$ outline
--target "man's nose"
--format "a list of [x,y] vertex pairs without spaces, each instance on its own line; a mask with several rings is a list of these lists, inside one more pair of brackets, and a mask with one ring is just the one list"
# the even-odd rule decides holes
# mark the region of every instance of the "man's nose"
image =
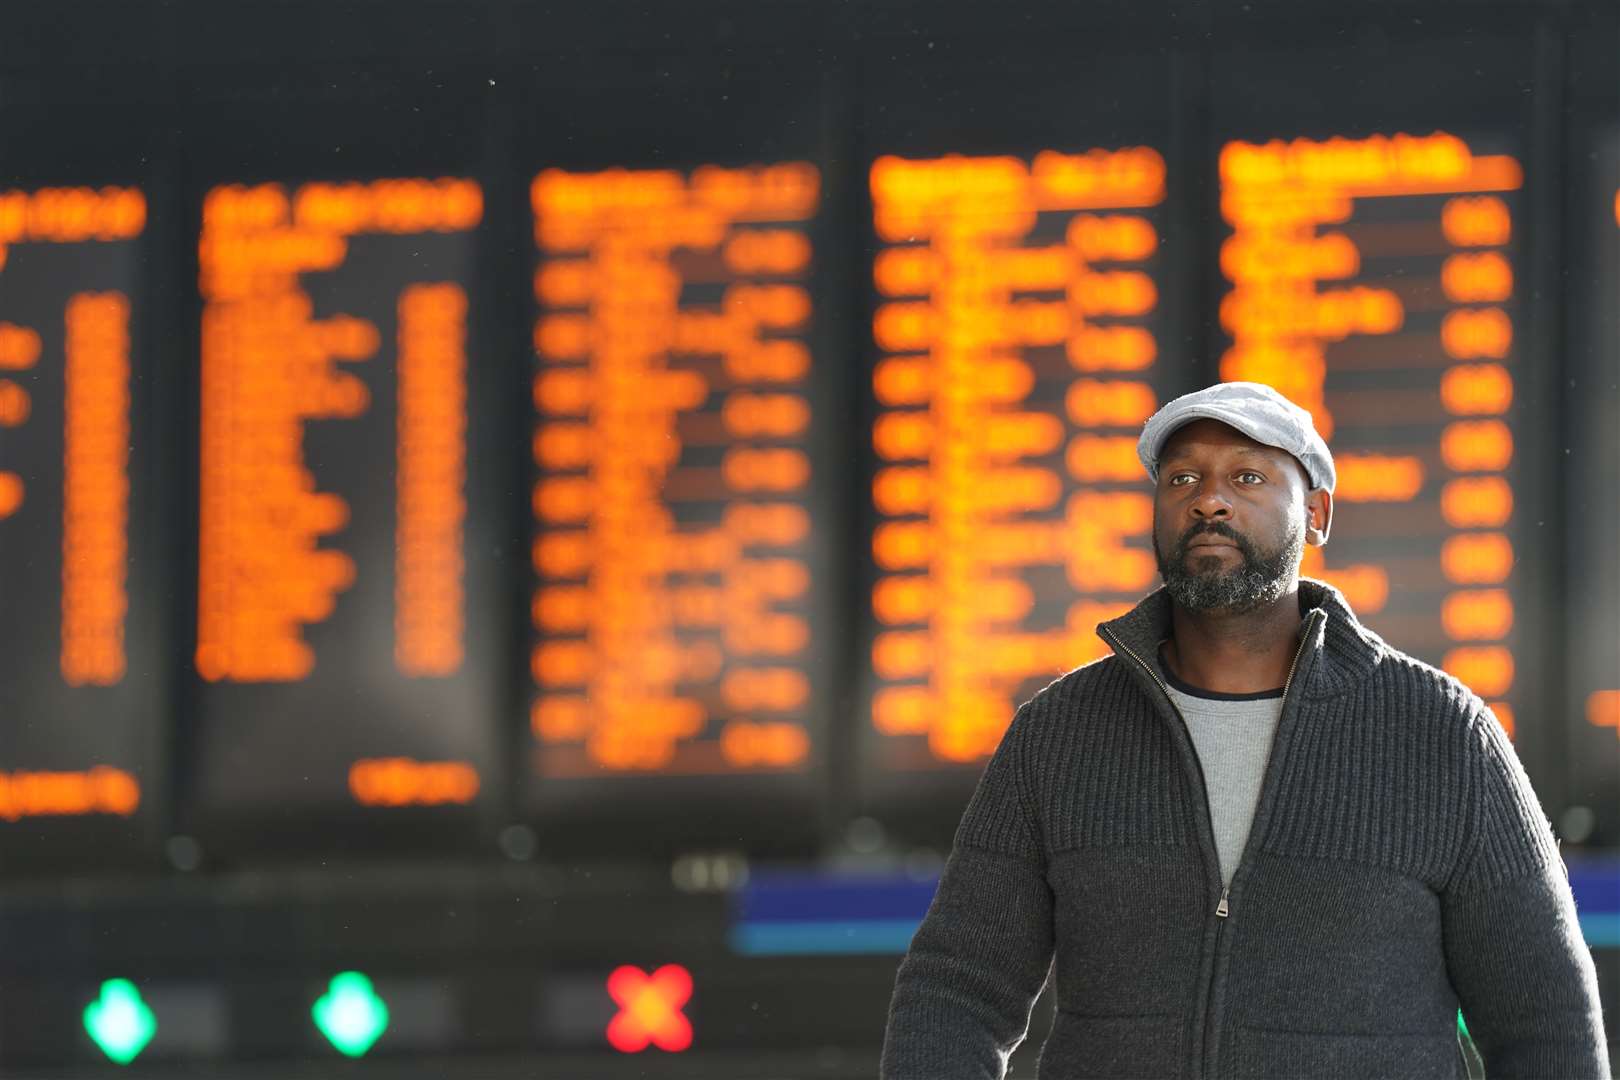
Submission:
[[1214,520],[1229,518],[1231,514],[1231,502],[1212,484],[1204,484],[1191,505],[1192,514],[1199,519]]

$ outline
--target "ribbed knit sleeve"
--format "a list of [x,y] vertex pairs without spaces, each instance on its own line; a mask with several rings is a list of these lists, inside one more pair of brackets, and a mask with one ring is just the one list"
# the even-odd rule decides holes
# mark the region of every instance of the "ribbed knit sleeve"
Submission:
[[985,770],[962,821],[934,899],[899,969],[889,1016],[882,1061],[883,1080],[1002,1080],[1008,1057],[1027,1034],[1032,1006],[1046,979],[1054,949],[1052,893],[1046,879],[1040,832],[1026,785],[1027,706],[1017,716]]
[[1567,877],[1549,825],[1513,747],[1489,710],[1480,710],[1470,723],[1467,766],[1469,818],[1460,862],[1441,898],[1446,961],[1468,1028],[1492,1080],[1523,1077],[1610,1078],[1594,962],[1582,938]]

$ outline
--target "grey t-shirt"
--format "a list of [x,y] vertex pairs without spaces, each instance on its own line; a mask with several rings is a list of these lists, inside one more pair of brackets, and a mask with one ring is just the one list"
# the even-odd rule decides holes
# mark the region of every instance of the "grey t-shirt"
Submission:
[[1161,659],[1159,664],[1173,702],[1184,718],[1204,774],[1216,845],[1224,884],[1229,886],[1249,834],[1282,705],[1282,689],[1251,695],[1218,694],[1184,684],[1171,675]]

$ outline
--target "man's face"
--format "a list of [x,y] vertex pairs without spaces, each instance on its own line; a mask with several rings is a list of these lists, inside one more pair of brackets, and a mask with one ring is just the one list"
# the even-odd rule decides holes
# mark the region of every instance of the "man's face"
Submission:
[[1311,512],[1304,469],[1290,453],[1258,443],[1219,421],[1201,418],[1174,431],[1160,457],[1152,539],[1159,570],[1173,599],[1188,611],[1234,614],[1253,610],[1284,596],[1295,583],[1306,537],[1307,516]]

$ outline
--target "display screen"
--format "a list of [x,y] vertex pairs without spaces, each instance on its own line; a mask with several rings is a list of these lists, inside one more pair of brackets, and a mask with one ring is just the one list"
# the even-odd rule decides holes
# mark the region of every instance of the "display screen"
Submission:
[[1309,548],[1302,572],[1337,585],[1359,617],[1397,647],[1452,673],[1485,698],[1510,734],[1522,710],[1516,690],[1518,583],[1517,442],[1523,442],[1516,390],[1524,320],[1518,299],[1519,190],[1524,176],[1517,158],[1447,132],[1229,142],[1220,151],[1221,212],[1229,231],[1220,249],[1220,267],[1229,285],[1218,314],[1230,344],[1219,360],[1221,379],[1267,382],[1307,409],[1333,448],[1338,476],[1331,534],[1326,548]]
[[[802,852],[868,815],[897,843],[938,841],[1020,704],[1065,672],[1108,654],[1095,629],[1156,589],[1151,490],[1135,454],[1142,423],[1170,398],[1217,379],[1269,382],[1312,411],[1340,467],[1331,539],[1304,561],[1394,646],[1455,674],[1487,700],[1537,778],[1570,775],[1572,797],[1602,787],[1614,707],[1612,621],[1582,593],[1554,612],[1559,582],[1590,579],[1602,597],[1613,552],[1581,545],[1573,495],[1607,479],[1557,481],[1566,464],[1607,468],[1614,323],[1603,316],[1616,247],[1595,242],[1565,343],[1550,270],[1541,265],[1529,126],[1515,113],[1469,129],[1445,100],[1401,124],[1412,104],[1394,89],[1307,124],[1273,90],[1313,66],[1304,54],[1246,84],[1227,76],[1242,56],[1211,52],[1209,107],[1189,115],[1175,101],[1192,70],[1155,54],[1119,54],[1085,76],[1088,95],[1154,76],[1077,129],[1046,68],[1008,75],[956,46],[909,42],[899,67],[869,56],[849,114],[807,68],[765,108],[736,105],[717,84],[647,112],[630,72],[599,106],[631,127],[593,125],[590,112],[488,119],[514,137],[486,159],[434,136],[378,137],[348,160],[303,134],[285,172],[237,145],[197,155],[153,187],[0,189],[0,456],[0,602],[40,623],[0,663],[19,722],[0,735],[0,838],[68,818],[154,832],[151,809],[219,855],[363,842],[456,846],[518,821],[537,827],[543,850],[718,839],[753,853],[755,835],[799,828]],[[1590,155],[1607,188],[1568,195],[1615,235],[1613,121],[1600,117]],[[739,152],[678,127],[684,108],[708,101],[738,123]],[[950,107],[927,116],[888,107],[921,91]],[[1546,436],[1568,422],[1570,459]]]
[[1136,454],[1136,435],[1167,395],[1161,360],[1161,207],[1167,190],[1164,158],[1154,147],[1130,146],[992,156],[879,157],[869,172],[875,234],[873,338],[879,355],[870,380],[875,401],[872,556],[878,572],[868,602],[877,627],[869,658],[873,691],[861,730],[873,771],[973,770],[993,751],[1018,705],[1059,674],[1106,652],[1095,626],[1125,611],[1156,583],[1151,543],[1152,504]]
[[143,472],[150,456],[146,427],[134,414],[134,382],[150,378],[150,358],[137,346],[140,248],[147,217],[146,196],[131,186],[0,189],[0,553],[0,606],[10,627],[0,669],[0,848],[8,860],[51,854],[50,838],[64,842],[56,854],[72,857],[72,844],[94,845],[112,859],[133,853],[161,815],[165,776],[156,753],[162,744],[162,642],[152,634],[154,580],[137,573],[132,538],[151,525],[154,496]]
[[[1552,827],[1614,1029],[1620,976],[1620,449],[1620,106],[1615,3],[1042,4],[1024,11],[949,3],[457,4],[216,5],[187,3],[11,5],[0,40],[0,780],[0,1075],[388,1072],[518,1074],[871,1075],[899,964],[935,892],[971,794],[1022,704],[1085,664],[1116,664],[1096,629],[1158,591],[1153,486],[1136,454],[1143,423],[1174,398],[1227,379],[1269,383],[1312,412],[1339,464],[1328,545],[1305,550],[1301,573],[1336,585],[1372,633],[1477,691],[1507,733]],[[1038,1037],[1006,1063],[1014,1076],[1037,1072]]]
[[1571,275],[1585,301],[1570,308],[1570,356],[1580,358],[1580,367],[1571,372],[1568,390],[1572,422],[1563,440],[1569,488],[1565,546],[1569,554],[1566,669],[1569,726],[1566,755],[1569,783],[1566,803],[1574,809],[1559,822],[1564,836],[1575,842],[1610,846],[1620,843],[1620,621],[1614,602],[1620,591],[1620,561],[1616,557],[1620,517],[1613,493],[1620,490],[1620,277],[1620,126],[1611,123],[1588,129],[1584,141],[1592,168],[1572,185],[1572,205],[1583,215],[1575,266],[1590,266],[1590,271]]
[[804,774],[818,758],[821,729],[812,691],[826,628],[815,584],[815,507],[829,483],[813,462],[811,381],[815,378],[812,226],[821,200],[818,170],[806,162],[587,172],[547,169],[533,179],[531,194],[538,262],[535,276],[533,486],[532,800],[534,807],[601,800],[605,781],[674,777]]
[[488,798],[498,746],[496,657],[473,647],[469,611],[492,606],[490,575],[467,548],[468,517],[483,511],[469,484],[468,432],[476,417],[470,377],[483,363],[472,347],[469,283],[483,193],[470,179],[416,179],[214,186],[204,199],[198,261],[202,300],[196,629],[198,830],[227,844],[270,842],[278,826],[307,829],[309,817],[430,836],[470,824],[472,809]]

